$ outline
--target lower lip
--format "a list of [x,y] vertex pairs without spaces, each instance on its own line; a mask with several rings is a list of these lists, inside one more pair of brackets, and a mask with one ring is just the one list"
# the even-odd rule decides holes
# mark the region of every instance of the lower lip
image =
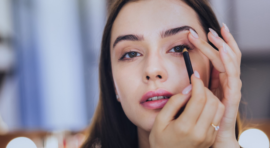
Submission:
[[146,101],[148,102],[141,103],[143,107],[147,108],[148,109],[159,109],[163,108],[168,101],[170,99],[159,99],[161,100],[150,101]]

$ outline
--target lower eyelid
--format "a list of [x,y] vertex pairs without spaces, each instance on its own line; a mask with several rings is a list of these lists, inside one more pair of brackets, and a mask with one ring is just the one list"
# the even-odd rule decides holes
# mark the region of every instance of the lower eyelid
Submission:
[[175,55],[176,56],[182,56],[182,53],[178,52],[172,52],[171,54]]

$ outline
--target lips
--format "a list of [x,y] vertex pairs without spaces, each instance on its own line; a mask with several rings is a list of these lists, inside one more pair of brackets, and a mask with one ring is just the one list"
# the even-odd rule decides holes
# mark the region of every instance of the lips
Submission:
[[170,98],[173,94],[167,91],[162,89],[159,89],[155,91],[149,91],[142,96],[140,103],[143,103],[147,101],[147,99],[157,96],[165,96]]

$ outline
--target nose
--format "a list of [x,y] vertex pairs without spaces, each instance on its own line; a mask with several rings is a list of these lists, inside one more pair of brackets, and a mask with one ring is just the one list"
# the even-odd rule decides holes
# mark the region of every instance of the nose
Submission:
[[152,81],[157,82],[155,81],[163,82],[167,80],[168,75],[166,69],[164,65],[164,63],[163,63],[161,58],[157,56],[151,56],[153,57],[149,58],[146,64],[145,68],[144,81],[147,82]]

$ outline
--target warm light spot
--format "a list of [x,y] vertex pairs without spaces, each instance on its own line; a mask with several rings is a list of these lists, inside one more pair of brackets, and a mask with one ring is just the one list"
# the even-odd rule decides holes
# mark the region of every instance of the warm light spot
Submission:
[[7,146],[6,148],[23,148],[21,147],[30,148],[37,148],[37,147],[33,141],[28,138],[24,137],[19,137],[17,138],[16,138],[10,141]]
[[45,148],[58,148],[59,144],[58,146],[58,139],[56,137],[52,136],[48,137],[47,136],[45,143]]
[[266,134],[260,130],[256,129],[249,129],[245,131],[240,135],[239,142],[240,146],[242,146],[244,148],[269,148],[269,140]]

